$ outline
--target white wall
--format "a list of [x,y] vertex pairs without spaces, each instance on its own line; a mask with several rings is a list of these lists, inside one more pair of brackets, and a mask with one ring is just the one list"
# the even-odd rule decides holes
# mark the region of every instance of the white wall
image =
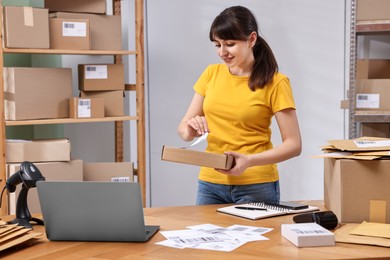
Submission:
[[[344,99],[344,81],[346,76],[344,67],[345,49],[345,1],[335,0],[272,0],[200,0],[194,1],[172,0],[147,0],[146,7],[147,78],[149,113],[148,131],[150,135],[149,157],[150,191],[151,206],[182,205],[194,205],[199,167],[160,161],[162,145],[182,146],[187,145],[176,135],[176,128],[188,105],[193,94],[192,86],[200,74],[209,63],[220,62],[214,51],[214,45],[208,41],[209,26],[214,18],[225,8],[232,5],[243,5],[251,9],[257,17],[261,33],[272,47],[278,60],[281,72],[289,76],[293,87],[303,140],[303,151],[301,156],[280,164],[281,196],[282,200],[323,199],[323,159],[314,159],[309,157],[321,153],[320,146],[325,144],[327,140],[344,138],[344,112],[340,108],[340,100]],[[277,128],[274,126],[274,145],[280,143]]]

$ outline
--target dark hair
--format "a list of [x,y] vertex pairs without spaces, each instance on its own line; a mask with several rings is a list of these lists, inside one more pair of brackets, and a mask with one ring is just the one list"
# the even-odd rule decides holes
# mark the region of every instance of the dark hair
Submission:
[[249,9],[241,6],[234,6],[226,9],[215,18],[211,26],[209,35],[210,41],[215,41],[216,36],[217,37],[224,40],[247,40],[252,32],[256,32],[257,36],[257,40],[253,48],[253,51],[255,60],[249,80],[248,84],[250,89],[254,91],[258,88],[262,88],[268,83],[272,82],[274,74],[278,71],[278,65],[274,55],[270,47],[264,39],[259,35],[257,22],[255,17]]

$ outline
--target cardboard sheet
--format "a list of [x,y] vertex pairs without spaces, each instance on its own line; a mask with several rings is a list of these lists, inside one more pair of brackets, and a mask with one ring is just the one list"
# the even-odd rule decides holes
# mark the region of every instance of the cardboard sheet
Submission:
[[335,236],[336,242],[345,243],[360,244],[371,245],[387,247],[390,247],[390,239],[377,237],[363,236],[353,235],[349,233],[353,230],[353,229],[359,225],[360,224],[345,224],[340,228],[335,231]]
[[390,224],[377,223],[367,222],[365,221],[359,225],[352,230],[351,230],[350,234],[353,235],[369,236],[372,237],[390,238]]

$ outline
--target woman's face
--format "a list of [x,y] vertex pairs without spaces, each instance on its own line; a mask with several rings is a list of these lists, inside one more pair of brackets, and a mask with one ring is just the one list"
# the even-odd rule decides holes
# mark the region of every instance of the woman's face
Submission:
[[251,39],[245,40],[223,40],[217,37],[216,37],[214,42],[216,49],[217,54],[225,63],[229,68],[245,68],[249,65],[252,65],[253,59],[253,51],[252,49],[253,45]]

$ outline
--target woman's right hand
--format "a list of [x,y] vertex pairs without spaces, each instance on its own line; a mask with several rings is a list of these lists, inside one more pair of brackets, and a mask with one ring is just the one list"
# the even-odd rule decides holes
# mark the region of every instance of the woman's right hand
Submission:
[[206,116],[195,116],[195,117],[190,119],[186,122],[189,128],[189,135],[193,136],[194,137],[192,138],[197,137],[209,132],[207,121],[205,117]]
[[186,141],[190,141],[197,137],[209,132],[208,124],[204,115],[203,109],[203,105],[204,97],[195,92],[192,100],[190,105],[185,115],[181,121],[179,125],[177,130],[179,135],[182,139]]

